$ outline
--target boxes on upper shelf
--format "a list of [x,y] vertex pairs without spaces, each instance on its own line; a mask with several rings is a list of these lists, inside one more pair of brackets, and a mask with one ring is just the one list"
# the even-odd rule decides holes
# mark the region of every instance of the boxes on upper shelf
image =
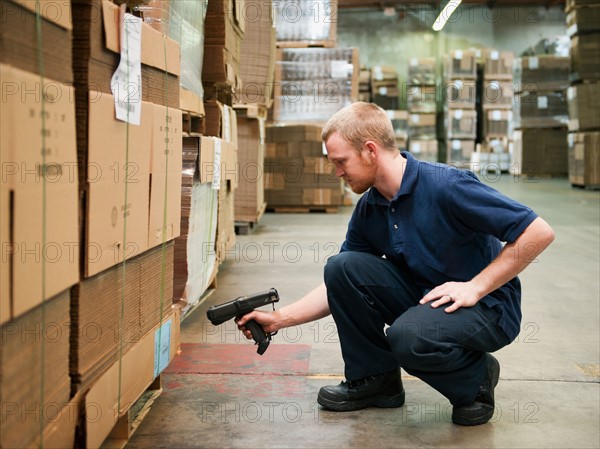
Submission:
[[422,140],[431,139],[435,139],[436,135],[436,114],[410,114],[408,120],[408,130],[409,138]]
[[571,40],[570,61],[571,81],[588,80],[600,80],[600,33],[584,34],[573,36]]
[[475,80],[477,76],[477,62],[476,53],[472,51],[455,50],[450,52],[451,53],[444,58],[444,79],[454,79]]
[[500,51],[491,49],[489,50],[484,50],[482,56],[484,61],[483,68],[483,75],[485,80],[511,80],[513,76],[514,53],[510,51]]
[[476,82],[469,80],[453,80],[446,83],[445,96],[445,103],[449,108],[458,109],[475,109],[477,100],[476,91]]
[[423,58],[411,58],[409,62],[408,75],[408,83],[414,85],[436,85],[436,59],[432,57],[425,57]]
[[447,139],[475,139],[477,130],[477,114],[475,110],[449,109],[446,113],[446,119]]
[[509,81],[485,80],[483,83],[481,98],[482,109],[510,109],[513,107],[514,95],[514,86],[513,82]]
[[337,0],[304,0],[300,2],[278,1],[273,2],[274,7],[275,27],[277,31],[277,47],[317,46],[326,47],[336,47],[337,34]]
[[564,92],[523,92],[515,96],[513,112],[514,114],[515,128],[540,128],[567,127],[569,120],[566,98]]

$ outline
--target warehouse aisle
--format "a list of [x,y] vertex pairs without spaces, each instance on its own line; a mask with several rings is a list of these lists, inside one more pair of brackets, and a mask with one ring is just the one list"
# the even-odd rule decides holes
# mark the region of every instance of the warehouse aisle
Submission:
[[272,287],[277,288],[285,305],[304,294],[321,281],[323,262],[338,251],[352,208],[344,208],[339,214],[266,214],[250,235],[238,237],[238,243],[220,269],[217,288],[199,308],[182,323],[182,350],[163,375],[164,389],[126,448],[258,448],[503,447],[583,448],[600,446],[598,406],[600,399],[599,356],[600,193],[571,188],[566,179],[545,179],[533,183],[504,174],[500,179],[490,174],[486,180],[503,192],[531,206],[554,227],[557,237],[553,245],[521,276],[524,291],[522,332],[516,342],[496,353],[502,367],[500,382],[496,390],[496,412],[491,423],[473,428],[458,427],[450,422],[451,406],[445,398],[419,380],[405,375],[406,404],[400,409],[371,409],[340,414],[322,410],[315,401],[319,387],[341,382],[343,369],[335,326],[330,318],[280,332],[263,357],[255,354],[255,348],[241,336],[232,320],[215,329],[205,317],[208,306]]

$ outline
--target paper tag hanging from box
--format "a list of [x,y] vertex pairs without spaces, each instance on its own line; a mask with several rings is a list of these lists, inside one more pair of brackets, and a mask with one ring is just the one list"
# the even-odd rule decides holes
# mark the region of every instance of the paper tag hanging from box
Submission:
[[111,88],[115,101],[115,111],[117,119],[139,126],[141,121],[142,93],[141,72],[141,43],[142,23],[141,19],[125,12],[125,5],[121,5],[120,14],[120,63],[111,79]]

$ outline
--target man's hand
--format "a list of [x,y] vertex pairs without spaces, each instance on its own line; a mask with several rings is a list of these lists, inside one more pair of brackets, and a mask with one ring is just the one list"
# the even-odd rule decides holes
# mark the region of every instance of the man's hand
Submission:
[[453,303],[444,309],[444,312],[451,313],[462,307],[472,307],[481,299],[476,291],[475,286],[470,282],[447,282],[433,289],[418,302],[423,305],[431,301],[431,307],[436,308],[448,303]]
[[235,320],[239,330],[244,334],[247,339],[252,339],[252,335],[249,329],[244,326],[249,320],[255,320],[263,329],[268,334],[277,332],[282,327],[277,324],[281,322],[281,317],[279,311],[270,312],[257,310],[255,310],[238,319]]

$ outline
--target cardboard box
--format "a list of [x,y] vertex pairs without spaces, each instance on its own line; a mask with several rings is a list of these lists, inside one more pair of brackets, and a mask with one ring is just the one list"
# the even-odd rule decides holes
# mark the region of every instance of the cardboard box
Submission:
[[571,184],[579,186],[596,188],[600,188],[600,132],[587,132],[585,133],[572,133],[568,135],[569,177]]
[[[37,2],[30,0],[8,0],[1,3],[2,25],[0,32],[0,63],[7,64],[30,73],[40,74],[38,48],[38,35],[35,10]],[[40,2],[42,51],[41,57],[44,62],[44,76],[64,84],[72,84],[73,80],[71,48],[72,42],[71,1],[61,2]]]
[[[2,432],[0,432],[0,443],[2,448],[17,448],[32,447],[42,428],[46,428],[50,423],[60,418],[63,409],[69,401],[70,384],[69,371],[69,291],[67,290],[54,297],[10,322],[0,326],[0,351],[2,358],[0,365],[0,398],[2,398]],[[43,416],[44,422],[39,421]]]
[[131,408],[153,381],[175,356],[179,346],[180,336],[180,320],[178,311],[174,310],[164,317],[162,325],[157,326],[150,331],[117,362],[94,384],[85,397],[86,410],[95,410],[100,412],[93,416],[88,412],[86,423],[86,448],[91,449],[99,448],[112,431],[119,419]]
[[594,130],[600,128],[600,82],[588,83],[571,86],[567,90],[567,98],[569,117],[570,117],[569,128],[573,130],[579,130],[583,131],[590,130]]
[[596,2],[594,5],[589,5],[592,7],[583,7],[575,8],[568,12],[566,17],[567,33],[570,37],[574,35],[600,31],[600,10],[599,6]]
[[265,120],[261,118],[254,118],[238,117],[238,136],[239,182],[234,201],[234,221],[257,222],[260,214],[264,211],[264,170],[265,148]]
[[182,114],[180,110],[170,109],[163,106],[153,105],[153,129],[151,147],[150,185],[148,248],[151,248],[162,243],[173,239],[180,235],[181,207],[182,153]]
[[408,151],[414,155],[418,159],[422,161],[434,162],[438,162],[438,144],[437,140],[415,140],[411,139],[409,142]]
[[228,181],[231,189],[236,189],[238,182],[238,162],[237,151],[231,142],[226,141],[216,137],[206,137],[202,136],[200,143],[199,178],[201,183],[213,183],[214,188],[220,188],[220,181]]
[[515,93],[522,92],[535,92],[558,91],[566,89],[569,85],[570,59],[567,57],[547,55],[516,58],[515,62],[514,77]]
[[475,81],[465,80],[452,80],[454,81],[447,82],[445,87],[445,101],[448,107],[455,109],[475,109],[477,100],[476,91],[476,85]]
[[421,58],[412,58],[409,60],[408,77],[408,83],[415,85],[436,85],[436,59],[431,57],[423,57]]
[[588,80],[600,80],[600,33],[595,33],[591,34],[586,34],[576,35],[572,37],[571,42],[570,61],[571,81]]
[[71,289],[71,319],[70,374],[73,381],[73,392],[86,390],[118,360],[121,349],[124,353],[140,340],[142,336],[158,323],[161,315],[165,315],[172,303],[173,285],[173,243],[169,242],[163,247],[154,248],[134,258],[128,260],[126,264],[113,267],[83,281]]
[[211,136],[218,137],[233,144],[234,148],[238,149],[237,115],[235,111],[231,106],[222,104],[221,102],[210,100],[205,103],[206,117],[205,116],[206,128],[205,132],[207,136]]
[[[2,210],[2,280],[9,279],[13,282],[8,288],[3,281],[2,319],[15,318],[79,281],[79,253],[77,191],[77,162],[75,142],[75,111],[72,103],[73,88],[45,78],[42,101],[39,76],[5,65],[0,65],[0,77],[4,86],[16,86],[14,91],[6,90],[0,105],[0,158],[2,162],[2,178],[0,198]],[[42,122],[42,110],[46,118]]]
[[[112,94],[110,86],[112,76],[119,64],[120,58],[120,33],[121,19],[119,7],[108,0],[91,0],[84,2],[72,2],[74,43],[73,50],[73,68],[75,76],[75,86],[78,92],[78,106],[82,112],[86,111],[88,90],[100,91],[104,94]],[[165,36],[143,22],[141,39],[142,89],[142,100],[179,109],[179,96],[180,86],[179,77],[181,69],[180,58],[180,49],[177,42]]]
[[455,50],[450,52],[451,53],[444,58],[444,77],[447,79],[452,79],[475,80],[477,75],[477,66],[476,55],[474,51]]
[[407,139],[408,135],[408,121],[409,115],[408,111],[396,110],[388,110],[386,112],[392,123],[394,130],[396,138]]
[[497,137],[504,137],[509,138],[512,134],[512,127],[513,123],[512,116],[512,111],[508,110],[486,110],[484,117],[484,135],[486,138]]
[[408,120],[408,128],[409,126],[408,134],[411,139],[426,140],[435,139],[436,135],[436,114],[410,114]]
[[475,144],[474,140],[463,140],[453,139],[447,141],[446,145],[447,153],[447,164],[456,163],[461,164],[470,163],[471,157],[475,150]]
[[568,173],[568,162],[567,129],[524,129],[513,132],[513,140],[514,144],[513,153],[513,167],[518,174],[532,176],[547,175],[566,176]]
[[85,277],[92,276],[128,258],[142,253],[148,248],[150,153],[154,117],[152,104],[143,101],[140,126],[131,125],[114,119],[114,96],[90,91],[87,185],[86,246]]
[[562,90],[558,92],[521,92],[515,98],[513,111],[514,115],[514,124],[515,128],[544,128],[567,127],[569,119],[566,95]]
[[205,110],[202,98],[198,97],[195,93],[186,89],[182,88],[180,92],[180,106],[181,110],[190,112],[198,115],[204,118],[205,114]]
[[515,88],[514,84],[510,81],[486,80],[483,83],[481,98],[481,102],[483,109],[512,109],[514,100],[514,92]]
[[513,76],[514,53],[510,51],[501,51],[490,49],[485,51],[483,57],[484,61],[483,74],[485,80],[512,80]]
[[409,113],[435,113],[437,104],[437,86],[418,86],[414,85],[412,86],[407,86],[407,97],[406,97]]
[[477,130],[477,113],[473,110],[451,109],[446,112],[446,121],[447,135],[448,139],[475,139]]

